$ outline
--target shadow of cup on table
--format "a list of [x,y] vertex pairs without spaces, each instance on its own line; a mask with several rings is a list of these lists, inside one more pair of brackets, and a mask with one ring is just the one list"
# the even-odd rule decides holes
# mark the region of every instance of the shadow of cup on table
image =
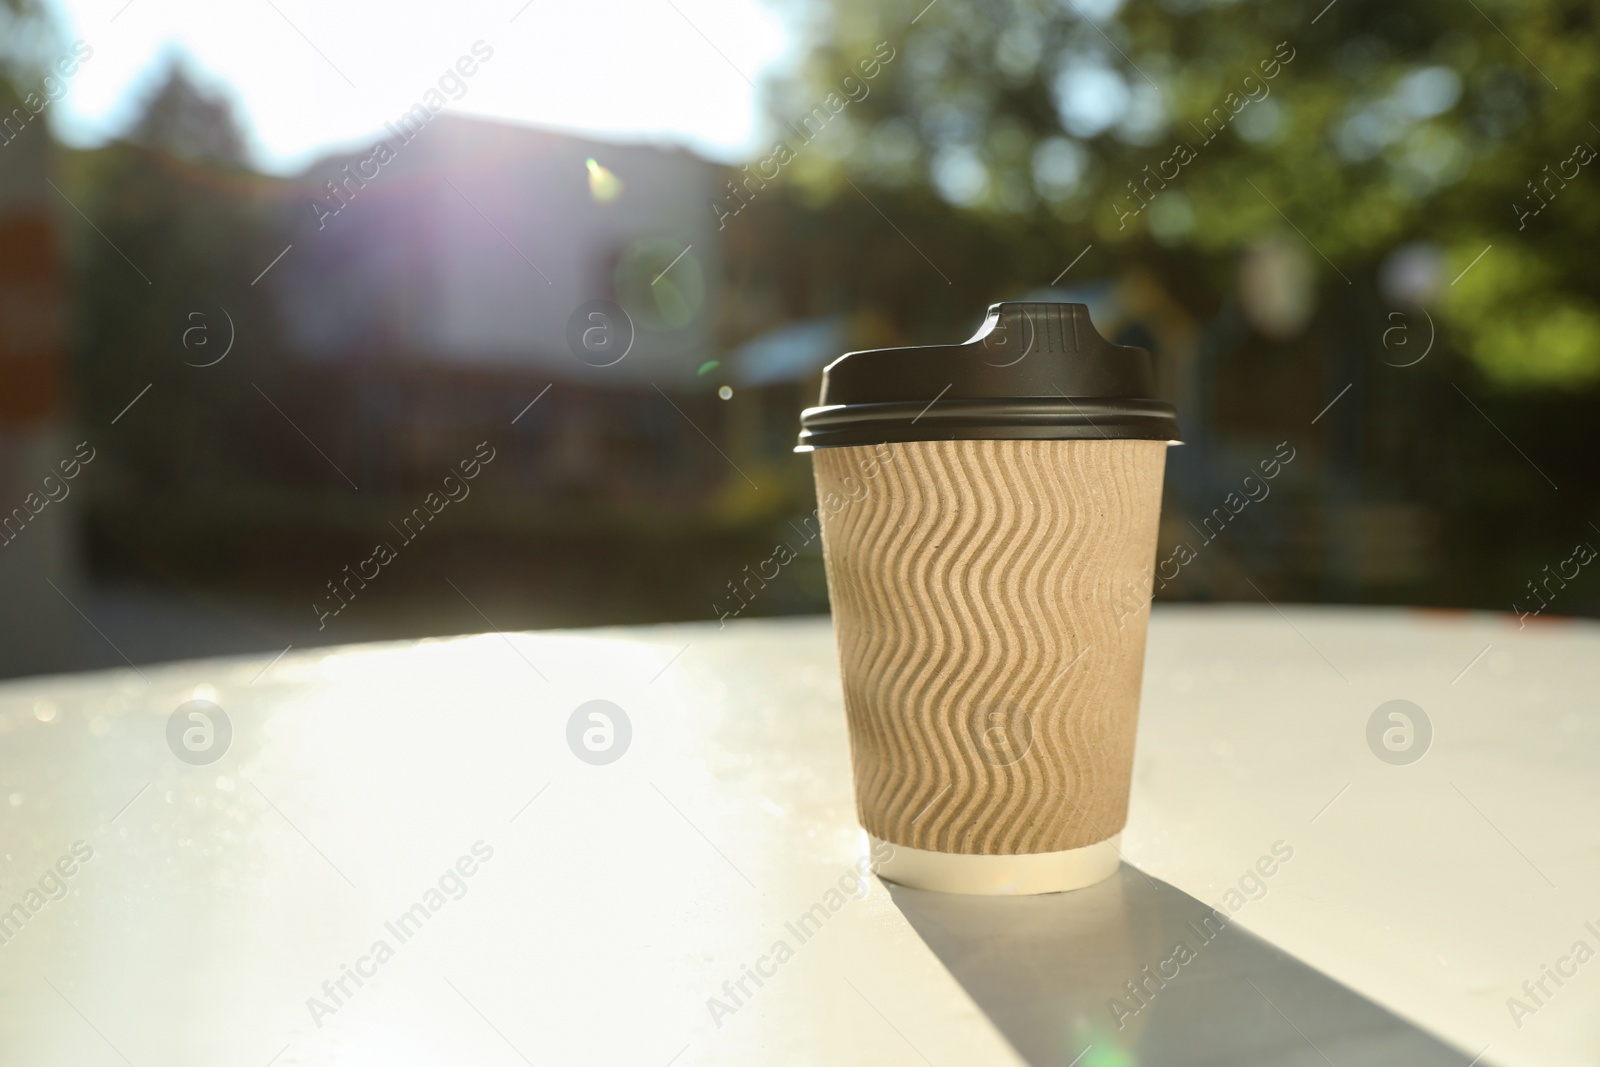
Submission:
[[1228,915],[1124,863],[1111,879],[1075,892],[1013,897],[943,894],[886,884],[893,900],[919,935],[1027,1063],[1036,1067],[1121,1067],[1127,1065],[1340,1064],[1458,1067],[1470,1058],[1237,926]]

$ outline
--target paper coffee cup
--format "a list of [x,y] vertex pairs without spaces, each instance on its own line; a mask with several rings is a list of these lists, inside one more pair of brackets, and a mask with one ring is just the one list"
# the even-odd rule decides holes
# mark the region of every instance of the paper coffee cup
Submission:
[[800,448],[812,450],[828,579],[842,672],[859,818],[870,835],[895,847],[876,867],[882,877],[910,886],[960,893],[1040,893],[1079,888],[1110,876],[1119,862],[1117,839],[1126,819],[1166,447],[1178,434],[1172,407],[1155,400],[1148,352],[1112,345],[1096,334],[1081,304],[995,304],[978,336],[962,345],[849,353],[826,369],[821,405],[804,412]]

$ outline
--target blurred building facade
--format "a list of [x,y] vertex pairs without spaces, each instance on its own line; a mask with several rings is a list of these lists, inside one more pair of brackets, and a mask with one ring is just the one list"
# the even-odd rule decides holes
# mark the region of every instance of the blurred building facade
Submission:
[[[503,476],[526,492],[700,502],[728,473],[713,451],[686,449],[684,418],[664,398],[695,407],[711,432],[721,425],[696,370],[718,354],[715,330],[725,296],[713,216],[708,210],[721,170],[682,150],[602,143],[554,132],[441,115],[419,132],[388,130],[392,159],[379,166],[370,151],[321,159],[291,184],[285,203],[290,233],[299,232],[296,263],[273,280],[290,350],[312,373],[333,375],[352,406],[347,412],[363,486],[400,488],[451,466],[463,435],[518,441]],[[609,330],[615,353],[587,351],[580,339],[588,329]],[[598,302],[628,309],[621,319]]]
[[[52,661],[60,633],[75,619],[68,598],[81,596],[85,580],[78,515],[81,502],[59,464],[73,461],[75,413],[70,404],[68,333],[69,276],[58,214],[69,209],[51,189],[57,153],[43,122],[7,130],[0,152],[0,598],[8,623],[0,633],[0,672]],[[0,112],[11,115],[11,90],[0,79]]]

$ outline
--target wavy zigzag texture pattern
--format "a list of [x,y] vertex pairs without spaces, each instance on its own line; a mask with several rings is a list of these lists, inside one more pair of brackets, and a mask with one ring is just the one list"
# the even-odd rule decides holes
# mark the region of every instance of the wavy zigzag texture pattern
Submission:
[[1126,819],[1159,513],[1165,444],[1135,440],[923,441],[813,451],[830,594],[843,676],[859,816],[865,829],[882,840],[926,850],[975,854],[1013,854],[1057,851],[1092,844],[1119,832]]

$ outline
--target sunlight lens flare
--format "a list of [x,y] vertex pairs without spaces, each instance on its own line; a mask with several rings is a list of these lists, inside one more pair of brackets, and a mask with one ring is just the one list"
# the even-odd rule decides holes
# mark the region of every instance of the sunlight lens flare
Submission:
[[623,182],[613,173],[601,165],[593,157],[586,159],[589,187],[593,200],[599,203],[609,203],[619,198],[624,188]]

